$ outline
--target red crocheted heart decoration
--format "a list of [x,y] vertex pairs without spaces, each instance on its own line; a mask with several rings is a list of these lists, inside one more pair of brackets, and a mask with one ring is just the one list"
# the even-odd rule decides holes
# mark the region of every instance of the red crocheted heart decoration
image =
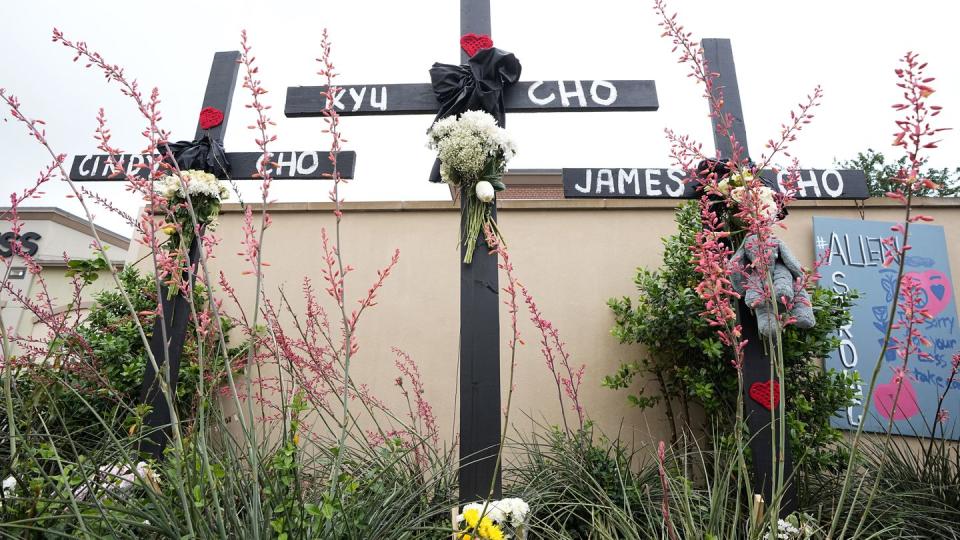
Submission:
[[223,122],[224,116],[223,112],[213,107],[205,107],[201,112],[199,117],[200,127],[205,130],[218,126]]
[[462,49],[471,57],[475,55],[479,50],[493,47],[492,39],[487,35],[479,35],[472,33],[464,34],[460,39],[460,44]]
[[[766,381],[762,382],[754,382],[749,388],[749,396],[759,404],[768,410],[772,410],[772,408],[778,406],[780,399],[780,384],[776,381]],[[771,393],[771,384],[773,387],[773,404],[770,403]]]

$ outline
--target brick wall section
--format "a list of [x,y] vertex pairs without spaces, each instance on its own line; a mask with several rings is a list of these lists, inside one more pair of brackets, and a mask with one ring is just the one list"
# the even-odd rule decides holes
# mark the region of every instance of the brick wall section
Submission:
[[506,189],[497,196],[498,200],[558,200],[564,198],[563,189],[562,185],[508,185]]

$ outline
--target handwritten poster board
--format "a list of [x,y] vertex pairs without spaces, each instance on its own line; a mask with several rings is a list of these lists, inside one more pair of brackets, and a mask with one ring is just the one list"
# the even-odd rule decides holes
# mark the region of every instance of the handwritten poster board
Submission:
[[[860,295],[852,311],[852,323],[840,331],[841,346],[824,362],[827,368],[859,372],[861,383],[858,403],[839,412],[833,424],[842,429],[854,430],[863,421],[865,431],[886,432],[893,409],[894,434],[928,436],[936,420],[938,404],[946,389],[952,368],[951,357],[960,350],[960,338],[954,289],[947,257],[948,251],[943,228],[935,225],[911,225],[909,241],[911,246],[906,259],[905,275],[918,280],[925,307],[933,317],[919,329],[930,342],[930,346],[920,345],[930,358],[910,356],[896,408],[891,407],[898,388],[894,376],[903,363],[894,350],[886,351],[874,395],[869,406],[863,403],[872,373],[881,353],[897,272],[896,264],[884,269],[882,262],[887,250],[880,240],[893,235],[890,222],[813,217],[815,254],[821,258],[829,249],[829,257],[821,268],[820,286],[842,292],[856,290]],[[935,432],[955,440],[960,438],[960,381],[954,381],[941,407],[949,416]],[[905,337],[905,330],[894,330],[896,337]]]

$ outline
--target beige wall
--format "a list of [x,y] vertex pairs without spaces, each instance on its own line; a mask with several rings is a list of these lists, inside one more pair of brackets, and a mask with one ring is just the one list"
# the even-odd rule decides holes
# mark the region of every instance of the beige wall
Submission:
[[[640,441],[667,437],[663,411],[640,413],[626,405],[625,393],[601,388],[600,380],[638,352],[636,348],[619,345],[610,335],[613,318],[605,303],[608,298],[635,294],[632,280],[637,266],[658,267],[662,248],[660,238],[674,231],[673,201],[501,201],[500,223],[509,245],[518,278],[531,290],[546,317],[558,327],[575,363],[587,365],[582,394],[588,414],[607,433],[621,432]],[[459,280],[457,241],[459,212],[451,203],[409,202],[348,204],[342,230],[345,261],[358,269],[347,281],[346,295],[351,303],[365,294],[378,269],[386,265],[394,248],[401,250],[400,263],[379,295],[378,305],[366,314],[359,327],[360,351],[354,362],[354,375],[395,408],[406,410],[393,384],[396,375],[391,347],[404,348],[419,364],[443,434],[448,438],[454,421],[458,338]],[[329,204],[275,204],[263,252],[264,260],[270,263],[265,281],[268,298],[278,298],[277,288],[282,286],[302,314],[301,283],[308,276],[322,291],[320,229],[334,225]],[[527,344],[518,350],[515,410],[552,424],[560,421],[556,390],[539,351],[536,333],[524,310],[520,329]],[[252,306],[253,278],[240,274],[249,267],[236,253],[241,251],[241,214],[235,205],[225,207],[217,233],[222,239],[212,266],[225,272],[243,300]],[[852,202],[798,202],[792,207],[783,236],[807,265],[812,262],[812,215],[857,218],[861,215]],[[960,201],[921,200],[918,207],[945,227],[954,277],[960,269]],[[884,200],[867,201],[864,214],[870,220],[896,220],[903,213]],[[505,387],[509,361],[509,317],[505,306],[501,308],[501,371]],[[520,413],[512,417],[528,424]]]

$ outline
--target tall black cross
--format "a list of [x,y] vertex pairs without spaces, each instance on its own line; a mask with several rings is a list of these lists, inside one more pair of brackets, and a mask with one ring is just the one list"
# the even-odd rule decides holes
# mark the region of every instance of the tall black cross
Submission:
[[[777,448],[780,437],[776,430],[777,425],[785,425],[785,419],[779,418],[779,407],[773,406],[769,412],[753,399],[746,398],[744,402],[746,420],[750,433],[750,444],[755,484],[759,484],[765,501],[770,505],[774,495],[773,473],[778,468],[772,450],[776,449],[777,458],[783,462],[783,477],[780,482],[784,489],[780,506],[780,516],[784,517],[796,511],[798,502],[789,438],[785,436],[783,448]],[[729,114],[733,120],[730,129],[745,156],[750,155],[730,39],[705,39],[702,43],[706,62],[709,70],[718,74],[714,88],[718,98],[722,91],[722,107],[720,113],[712,117],[715,147],[720,156],[732,156],[734,151],[729,137],[721,134],[718,128],[722,115]],[[738,317],[742,325],[743,339],[748,340],[744,352],[743,379],[744,389],[750,389],[753,384],[771,381],[771,361],[764,349],[764,341],[759,334],[756,316],[742,299],[738,303]],[[778,377],[780,400],[785,393],[783,381]]]
[[[658,198],[695,199],[700,197],[693,182],[688,182],[684,172],[678,169],[603,167],[599,168],[566,168],[561,171],[565,198]],[[744,154],[748,153],[744,120],[730,39],[703,39],[702,46],[709,71],[718,74],[714,87],[716,92],[722,91],[723,101],[721,114],[730,114],[733,120],[731,129]],[[808,199],[861,200],[869,197],[864,173],[859,170],[807,169],[799,171],[798,198]],[[771,473],[776,465],[772,452],[774,439],[771,435],[771,413],[749,397],[745,402],[755,482],[768,505],[772,500],[773,488]],[[755,383],[770,381],[770,360],[764,351],[753,312],[740,300],[738,307],[738,315],[743,327],[744,339],[748,340],[743,371],[745,390]],[[796,510],[797,501],[795,483],[789,481],[793,469],[788,438],[785,447],[778,450],[778,459],[783,459],[785,488],[781,508],[781,517]],[[712,120],[716,150],[719,156],[733,156],[731,140],[717,130],[720,117],[714,116]],[[777,188],[781,189],[786,172],[762,171],[764,177],[776,180]]]
[[[201,108],[213,107],[223,112],[223,123],[209,130],[211,138],[223,142],[239,70],[240,53],[236,51],[215,52]],[[328,157],[328,151],[279,151],[271,153],[271,160],[277,164],[271,171],[273,179],[284,180],[325,179],[333,172]],[[109,156],[100,154],[74,156],[69,175],[72,181],[123,181],[123,176],[116,173]],[[225,152],[229,163],[227,170],[229,177],[236,180],[252,179],[257,169],[257,163],[263,154],[259,152]],[[139,154],[124,154],[115,157],[124,168],[126,174],[146,177],[150,172],[137,166],[147,162],[147,157]],[[342,151],[338,154],[337,167],[342,178],[353,178],[356,154],[352,151]],[[201,137],[205,132],[198,122],[196,138]]]
[[[500,497],[500,470],[495,466],[501,432],[500,340],[499,325],[498,257],[490,253],[482,235],[476,245],[472,264],[461,263],[460,304],[460,466],[459,473],[460,501],[469,502],[485,498],[493,479],[495,499]],[[655,84],[652,80],[555,80],[551,81],[519,81],[504,91],[505,110],[512,112],[656,111],[658,106]],[[342,116],[373,115],[436,114],[440,106],[429,83],[417,84],[378,84],[338,86],[333,105]],[[322,116],[325,105],[324,87],[288,87],[285,114],[289,117]],[[460,0],[460,34],[491,35],[490,0]],[[461,51],[461,61],[467,61],[467,55]],[[458,258],[463,261],[466,247]]]
[[[693,182],[688,182],[685,171],[679,169],[627,167],[595,167],[591,168],[562,168],[562,179],[565,198],[643,198],[692,199],[700,197]],[[743,152],[748,152],[742,109],[730,39],[704,39],[701,43],[709,70],[718,75],[714,88],[723,89],[723,112],[733,116],[732,130]],[[849,200],[861,200],[869,198],[865,174],[860,170],[820,169],[803,169],[798,171],[797,199]],[[716,150],[722,156],[730,156],[732,152],[730,140],[717,131],[718,118],[712,119]],[[775,186],[781,190],[788,171],[761,171],[763,177],[777,180]]]
[[[170,299],[167,286],[163,285],[160,292],[162,316],[156,319],[151,337],[150,350],[161,370],[167,363],[170,394],[175,395],[182,353],[187,334],[190,311],[189,301],[179,292]],[[226,129],[239,70],[240,53],[236,51],[215,53],[201,108],[213,107],[223,112],[223,120],[221,124],[208,130],[211,138],[222,143]],[[141,450],[159,459],[170,436],[172,415],[166,399],[161,391],[153,364],[148,360],[141,390],[141,401],[151,406],[144,420],[147,436],[141,443]],[[327,151],[280,151],[270,155],[276,165],[271,167],[275,179],[317,179],[328,178],[332,170]],[[69,177],[75,181],[123,181],[123,174],[118,174],[108,155],[76,155],[73,161]],[[252,179],[257,169],[257,163],[263,154],[259,152],[227,152],[226,156],[229,162],[227,169],[229,177],[236,180]],[[114,158],[126,174],[146,177],[150,172],[137,166],[147,162],[148,156],[137,154],[125,154]],[[344,178],[353,178],[355,152],[343,151],[338,154],[338,170]],[[195,238],[189,247],[188,264],[191,271],[184,271],[182,278],[194,282],[200,247]],[[200,138],[205,132],[198,122],[195,138]]]

